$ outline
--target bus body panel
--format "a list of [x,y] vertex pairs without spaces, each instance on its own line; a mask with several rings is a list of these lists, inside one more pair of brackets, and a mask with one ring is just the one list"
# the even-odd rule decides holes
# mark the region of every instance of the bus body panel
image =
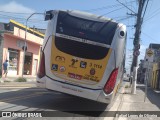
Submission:
[[[121,80],[121,79],[123,72],[123,68],[122,64],[124,57],[125,38],[120,36],[120,31],[124,31],[126,35],[126,27],[122,24],[118,24],[111,44],[109,48],[109,52],[108,53],[104,59],[96,60],[82,58],[70,55],[71,54],[66,54],[56,48],[55,44],[56,30],[58,11],[54,11],[54,15],[53,19],[49,21],[47,29],[43,46],[42,45],[42,50],[44,50],[45,58],[45,64],[46,76],[42,78],[37,78],[37,86],[43,87],[56,91],[81,97],[101,102],[108,103],[110,102],[113,96],[111,95],[116,93]],[[97,74],[99,79],[97,80],[93,80],[95,79],[90,80],[86,78],[88,80],[83,80],[83,76],[87,73],[89,75],[92,68],[92,67],[89,68],[84,65],[83,68],[78,67],[80,66],[75,66],[77,68],[73,68],[75,67],[73,66],[68,66],[73,64],[72,58],[78,61],[77,63],[80,65],[80,61],[86,62],[88,64],[87,65],[91,63],[99,65],[100,64],[102,70]],[[109,78],[111,73],[115,68],[118,68],[118,74],[114,91],[110,94],[106,94],[103,90],[104,86]],[[94,68],[93,74],[96,70],[96,72],[101,69],[99,68]],[[79,16],[83,18],[80,14]],[[91,75],[89,76],[93,76],[95,75]]]
[[111,49],[109,49],[108,54],[104,59],[98,60],[93,60],[81,58],[64,53],[57,49],[55,45],[55,41],[53,38],[52,42],[51,57],[50,65],[50,69],[54,75],[62,79],[74,82],[75,83],[90,85],[95,85],[102,80],[103,75],[107,65],[108,61],[109,58],[111,53]]
[[72,85],[65,83],[64,84],[60,82],[56,81],[52,80],[54,79],[47,78],[47,82],[46,83],[47,89],[50,89],[51,90],[60,92],[73,95],[76,96],[85,98],[97,101],[97,99],[101,91],[102,90],[93,90],[85,88],[74,86],[76,85]]

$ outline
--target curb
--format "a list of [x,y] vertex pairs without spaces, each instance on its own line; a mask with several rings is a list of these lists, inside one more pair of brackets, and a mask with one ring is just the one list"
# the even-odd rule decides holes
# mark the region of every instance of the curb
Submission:
[[[6,81],[11,82],[17,82],[15,80],[18,78],[0,78],[0,83],[2,80],[2,82]],[[26,82],[36,82],[36,78],[26,78]]]
[[6,89],[19,88],[35,88],[36,89],[38,87],[34,86],[0,86],[0,89]]
[[36,87],[36,85],[27,85],[21,84],[23,85],[0,85],[0,87]]
[[36,86],[0,86],[0,90],[2,88],[36,88]]
[[4,83],[0,82],[0,88],[4,88],[13,87],[36,87],[36,82],[2,82]]

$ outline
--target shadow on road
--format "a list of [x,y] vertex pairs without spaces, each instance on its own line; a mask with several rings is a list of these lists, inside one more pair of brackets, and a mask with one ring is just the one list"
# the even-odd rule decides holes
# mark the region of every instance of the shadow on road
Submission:
[[[155,104],[160,110],[160,92],[158,93],[156,93],[153,89],[149,87],[147,90],[147,97],[152,104]],[[141,89],[145,94],[145,86],[139,86],[136,88]]]
[[[65,112],[78,115],[87,116],[103,116],[104,113],[107,106],[107,104],[100,103],[86,99],[81,98],[68,95],[54,92],[43,90],[38,90],[34,89],[34,90],[27,88],[28,89],[23,89],[16,91],[9,91],[1,93],[0,94],[0,101],[3,102],[7,103],[7,105],[3,104],[0,104],[0,111],[11,111],[9,110],[16,111],[30,111],[31,109],[32,108],[36,108],[32,110],[34,111],[61,111],[62,113]],[[38,94],[41,93],[43,94]]]

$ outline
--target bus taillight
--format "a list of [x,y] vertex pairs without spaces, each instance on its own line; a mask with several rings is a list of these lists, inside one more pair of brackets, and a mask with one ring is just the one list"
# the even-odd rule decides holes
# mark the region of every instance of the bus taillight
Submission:
[[117,68],[113,70],[106,84],[105,83],[104,91],[106,94],[110,94],[113,90],[116,82],[116,80],[118,73],[118,68]]
[[40,62],[39,69],[37,76],[40,78],[44,77],[45,75],[45,57],[44,52],[40,52],[43,54],[41,54],[41,58]]

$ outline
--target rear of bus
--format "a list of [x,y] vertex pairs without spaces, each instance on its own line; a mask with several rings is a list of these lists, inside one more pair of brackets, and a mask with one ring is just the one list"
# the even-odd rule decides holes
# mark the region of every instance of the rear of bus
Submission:
[[115,36],[116,31],[119,31],[118,23],[114,22],[110,19],[100,18],[91,14],[81,12],[77,11],[51,11],[50,19],[48,25],[45,36],[44,43],[42,47],[41,55],[41,59],[37,81],[37,85],[40,87],[46,88],[51,90],[68,94],[76,96],[106,103],[109,103],[116,83],[119,67],[115,65],[116,59],[115,52],[118,48],[114,46],[119,43],[115,42],[118,36]]

